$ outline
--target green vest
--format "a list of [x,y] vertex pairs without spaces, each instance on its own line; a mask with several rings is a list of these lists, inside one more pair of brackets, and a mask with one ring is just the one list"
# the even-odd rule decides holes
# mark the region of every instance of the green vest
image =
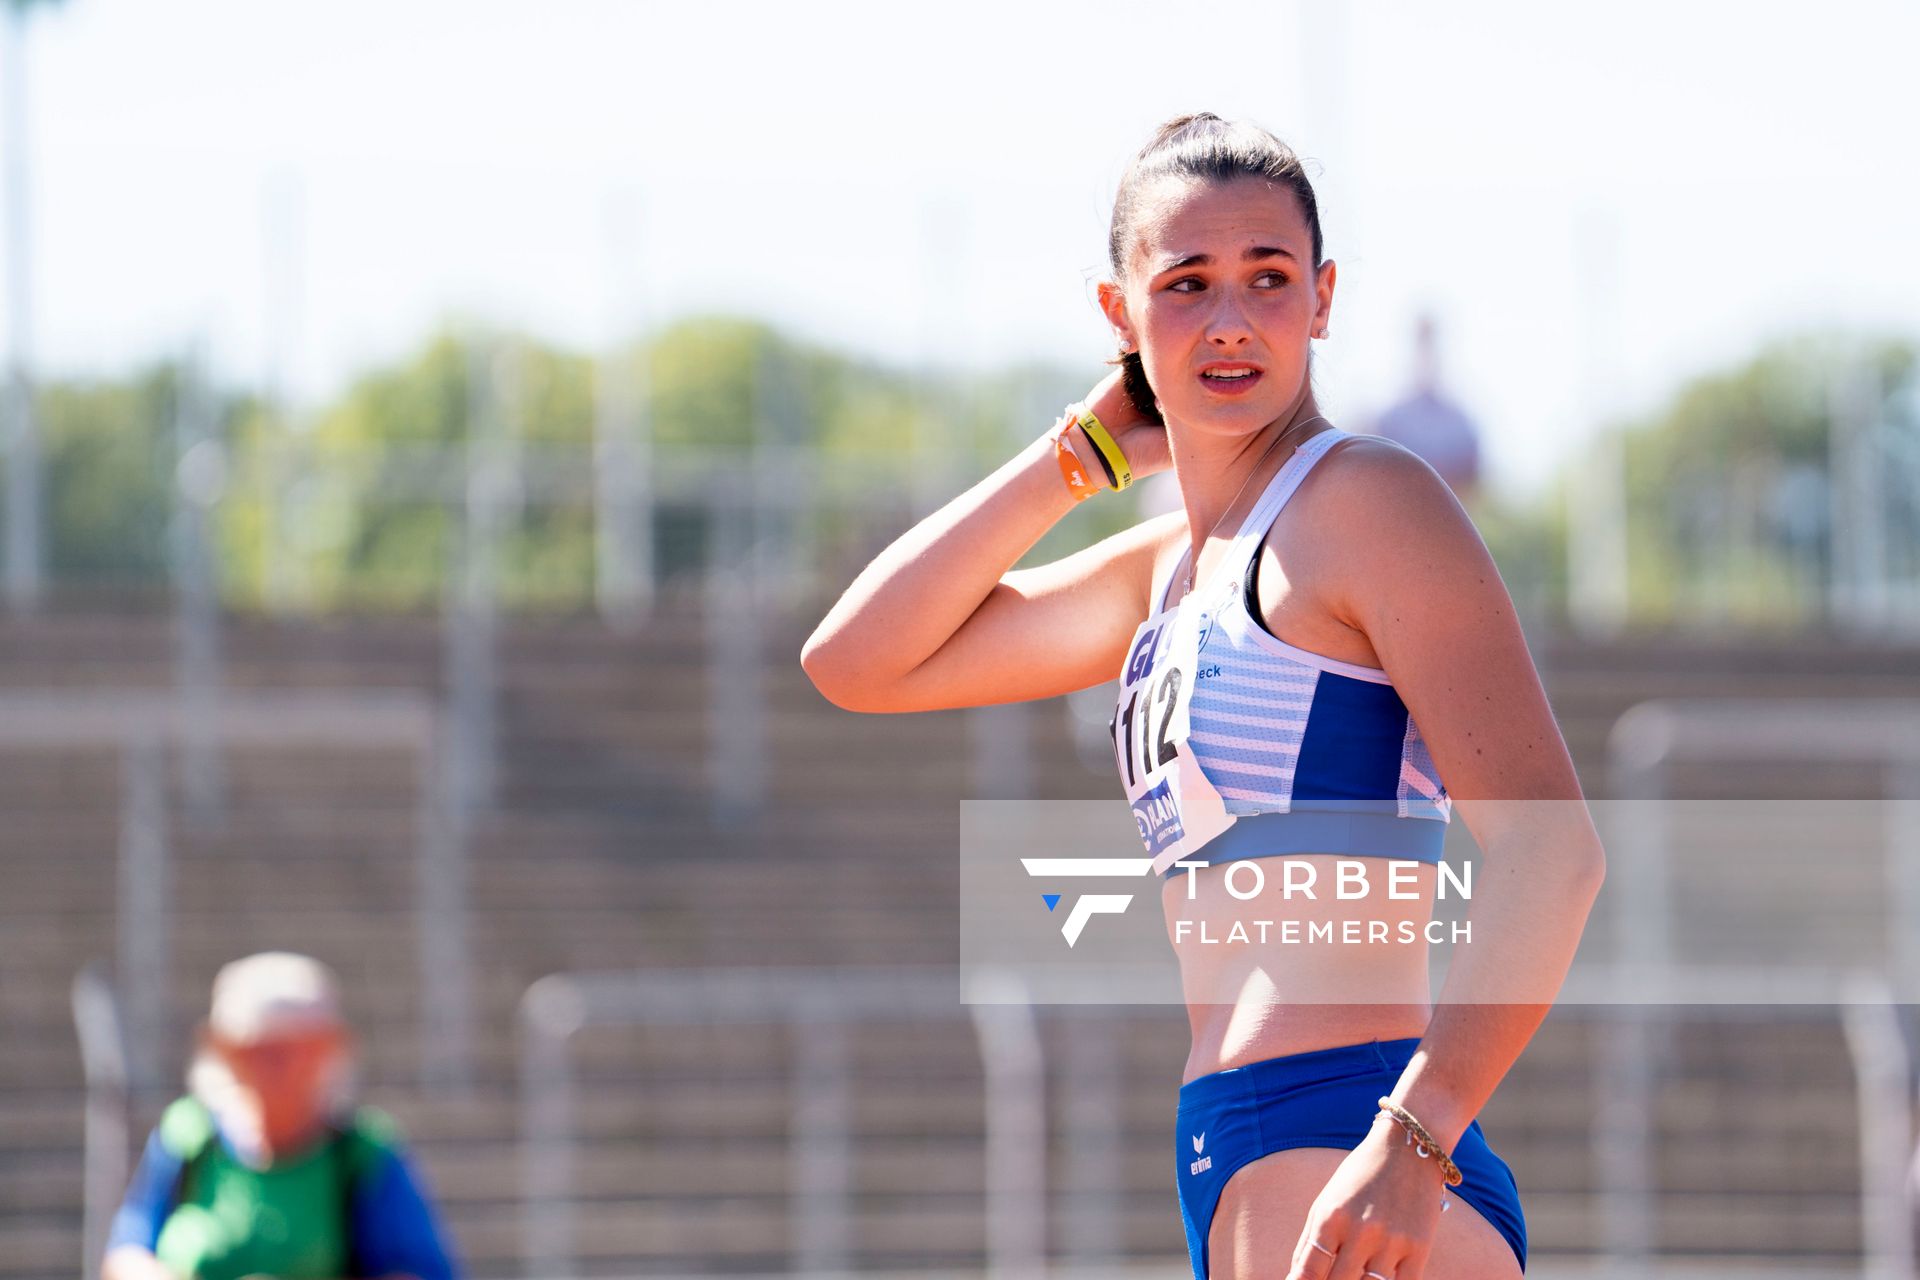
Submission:
[[360,1108],[347,1128],[330,1128],[327,1135],[294,1157],[258,1171],[243,1164],[220,1142],[211,1113],[196,1098],[184,1097],[169,1105],[158,1126],[163,1146],[183,1162],[174,1208],[162,1226],[154,1253],[175,1272],[202,1280],[235,1280],[260,1273],[288,1280],[329,1280],[354,1275],[351,1204],[354,1182],[381,1152],[394,1146],[395,1131],[389,1118],[371,1108]]

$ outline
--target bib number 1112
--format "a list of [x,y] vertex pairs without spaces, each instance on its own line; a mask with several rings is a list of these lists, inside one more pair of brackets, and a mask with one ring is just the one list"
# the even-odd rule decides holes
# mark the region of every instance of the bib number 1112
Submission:
[[1149,681],[1134,690],[1125,707],[1109,723],[1117,758],[1125,764],[1128,787],[1136,785],[1136,758],[1140,773],[1151,774],[1158,766],[1173,762],[1177,753],[1167,736],[1182,684],[1182,673],[1179,667],[1167,667],[1157,681]]

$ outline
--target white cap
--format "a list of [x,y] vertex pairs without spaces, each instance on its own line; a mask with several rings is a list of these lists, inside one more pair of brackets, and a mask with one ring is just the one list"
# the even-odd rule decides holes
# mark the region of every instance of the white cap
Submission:
[[289,952],[262,952],[232,962],[223,967],[214,979],[209,1030],[222,1040],[238,1044],[342,1026],[335,976],[324,964],[310,957]]

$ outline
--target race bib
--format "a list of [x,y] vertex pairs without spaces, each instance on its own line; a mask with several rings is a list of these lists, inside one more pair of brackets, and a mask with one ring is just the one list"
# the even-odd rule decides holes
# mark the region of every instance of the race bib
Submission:
[[1152,616],[1138,628],[1130,648],[1115,714],[1110,725],[1119,772],[1142,840],[1157,873],[1190,856],[1236,821],[1192,754],[1189,744],[1191,696],[1201,647],[1213,621],[1211,613],[1187,606],[1191,595],[1181,605]]

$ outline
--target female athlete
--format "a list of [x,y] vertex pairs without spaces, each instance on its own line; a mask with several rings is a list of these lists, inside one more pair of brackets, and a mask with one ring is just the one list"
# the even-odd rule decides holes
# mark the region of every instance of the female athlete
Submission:
[[[1130,165],[1115,199],[1101,306],[1119,344],[1121,365],[1051,431],[894,542],[859,575],[806,642],[801,662],[823,695],[851,711],[904,712],[1047,698],[1121,678],[1113,728],[1116,764],[1161,885],[1193,1034],[1177,1113],[1177,1186],[1196,1280],[1499,1280],[1524,1272],[1527,1237],[1515,1180],[1474,1119],[1536,1030],[1563,980],[1604,873],[1604,856],[1503,583],[1472,523],[1436,472],[1396,443],[1340,432],[1318,411],[1310,376],[1309,341],[1327,337],[1337,270],[1324,256],[1315,195],[1296,155],[1264,129],[1202,113],[1167,121]],[[1183,505],[1046,566],[1010,569],[1081,497],[1172,467]],[[1456,802],[1483,852],[1470,887],[1469,939],[1455,946],[1438,1002],[1432,1000],[1426,959],[1446,825]],[[1362,896],[1335,894],[1342,866],[1373,872]]]

